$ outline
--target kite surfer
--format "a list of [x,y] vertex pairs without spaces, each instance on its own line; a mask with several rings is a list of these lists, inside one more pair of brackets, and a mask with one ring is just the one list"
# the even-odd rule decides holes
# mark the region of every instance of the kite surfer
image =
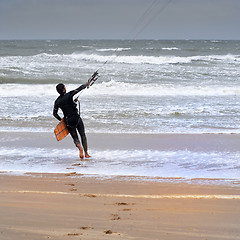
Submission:
[[[64,120],[66,124],[67,129],[72,137],[74,142],[76,146],[79,150],[79,155],[82,160],[84,157],[83,150],[84,148],[85,158],[89,158],[91,157],[88,153],[87,139],[83,122],[80,116],[80,108],[78,113],[77,107],[77,103],[78,99],[76,100],[73,99],[74,95],[75,95],[87,87],[91,85],[91,81],[87,81],[86,84],[83,84],[76,89],[68,92],[67,93],[65,85],[63,83],[59,83],[56,87],[57,92],[61,95],[56,99],[56,100],[54,104],[53,115],[54,117],[60,121],[62,120],[58,113],[59,107],[62,111],[64,116]],[[77,132],[78,131],[79,132],[81,139],[81,141],[83,148],[81,146]]]

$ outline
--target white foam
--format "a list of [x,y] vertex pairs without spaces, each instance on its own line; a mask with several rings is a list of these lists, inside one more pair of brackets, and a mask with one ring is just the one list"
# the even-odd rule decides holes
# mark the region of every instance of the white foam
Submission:
[[[93,174],[105,176],[111,176],[115,175],[128,176],[159,177],[203,178],[208,178],[239,179],[239,152],[206,152],[178,151],[136,150],[133,149],[129,150],[107,150],[101,151],[91,150],[92,157],[90,161],[81,162],[81,165],[74,167],[73,171],[84,174]],[[33,148],[7,148],[1,147],[0,164],[0,171],[30,172],[40,172],[53,173],[58,172],[63,173],[68,171],[67,168],[71,167],[77,161],[78,157],[77,152],[70,149],[55,149]]]
[[23,96],[30,97],[34,97],[38,98],[40,96],[57,96],[55,85],[49,84],[2,84],[0,85],[1,97],[18,97]]
[[131,50],[131,48],[103,48],[101,49],[96,49],[96,51],[103,52],[109,52],[107,51],[114,52],[119,52],[124,51]]
[[[176,86],[157,84],[142,84],[122,82],[111,80],[107,82],[96,83],[91,87],[89,89],[85,89],[82,94],[91,97],[104,95],[115,96],[176,96],[240,96],[240,86],[213,86],[182,86],[174,85]],[[55,84],[14,84],[0,84],[1,97],[18,97],[22,96],[31,97],[46,96],[57,97],[58,95],[55,89]],[[79,85],[67,84],[68,90],[76,89]]]
[[158,84],[142,84],[132,83],[118,82],[112,80],[108,82],[104,82],[100,84],[96,84],[91,88],[83,94],[90,95],[103,95],[126,96],[183,96],[223,96],[240,95],[240,86],[229,87],[219,86],[214,88],[210,86],[205,87],[197,86],[169,86]]
[[113,62],[131,64],[151,64],[155,65],[174,64],[182,64],[189,63],[193,61],[207,61],[205,62],[214,61],[223,61],[229,63],[236,62],[240,62],[240,56],[228,54],[229,55],[223,55],[191,56],[186,57],[174,56],[152,56],[136,55],[126,56],[118,55],[120,56],[113,55],[107,56],[103,56],[95,54],[77,54],[74,56],[85,61],[104,62],[108,59],[111,59],[108,61]]
[[[74,66],[79,66],[79,62],[95,62],[104,63],[107,59],[111,62],[119,63],[132,64],[151,64],[155,65],[174,64],[182,64],[189,63],[193,61],[205,61],[207,62],[212,61],[216,62],[219,61],[223,61],[230,64],[233,63],[240,63],[240,56],[236,55],[229,54],[225,55],[217,55],[195,56],[182,57],[178,56],[155,56],[135,55],[125,56],[121,55],[117,56],[114,54],[106,56],[95,54],[78,53],[68,54],[54,54],[42,53],[37,55],[31,56],[16,56],[0,57],[0,63],[2,68],[11,69],[14,71],[24,71],[41,69],[46,68],[54,68],[58,70],[59,66],[69,66],[69,63]],[[121,48],[119,49],[98,49],[99,52],[110,51],[124,51],[129,49],[127,48]],[[173,50],[176,48],[165,48],[169,50]]]
[[168,51],[175,50],[181,50],[179,48],[175,47],[164,47],[166,48],[162,48],[162,50],[170,50]]
[[107,59],[109,63],[110,62],[120,63],[129,64],[149,64],[158,65],[169,64],[184,63],[188,63],[192,61],[192,59],[188,57],[168,56],[161,56],[157,57],[153,56],[146,56],[142,55],[136,56],[119,56],[113,55],[107,56],[103,56],[95,54],[89,54],[91,55],[85,54],[80,54],[76,56],[82,60],[86,61],[90,61],[104,63]]

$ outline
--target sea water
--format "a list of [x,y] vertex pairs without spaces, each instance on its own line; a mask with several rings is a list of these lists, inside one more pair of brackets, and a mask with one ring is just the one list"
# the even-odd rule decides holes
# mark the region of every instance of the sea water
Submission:
[[[139,40],[135,41],[121,40],[72,40],[12,41],[0,41],[0,132],[51,132],[58,122],[52,117],[53,104],[58,95],[55,89],[56,84],[60,82],[64,83],[69,91],[86,82],[93,73],[98,70],[100,77],[93,86],[83,91],[79,97],[81,104],[81,113],[87,133],[136,134],[236,134],[240,133],[240,115],[239,111],[240,97],[240,41],[179,41]],[[239,165],[237,161],[240,155],[240,151],[230,153],[220,152],[162,151],[138,150],[124,151],[118,149],[103,153],[91,148],[95,158],[79,171],[87,174],[126,175],[169,177],[210,177],[236,178],[239,174]],[[50,153],[44,149],[37,149],[27,148],[23,156],[20,148],[10,149],[2,147],[0,155],[0,170],[25,171],[49,171],[48,167],[44,168],[44,164],[53,163],[50,171],[54,169],[60,172],[64,171],[66,162],[54,164],[55,155],[59,155],[58,149],[52,149]],[[72,149],[65,149],[68,154],[70,163],[73,153]],[[39,159],[38,164],[31,164],[37,159],[33,157],[32,150]],[[12,163],[7,164],[5,159],[11,159]],[[111,169],[105,167],[112,163]],[[200,164],[201,168],[195,167]],[[222,168],[217,166],[227,166]]]

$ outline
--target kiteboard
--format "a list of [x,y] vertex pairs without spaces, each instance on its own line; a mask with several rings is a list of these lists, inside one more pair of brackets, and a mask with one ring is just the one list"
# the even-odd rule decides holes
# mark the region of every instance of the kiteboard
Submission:
[[54,130],[54,133],[57,139],[57,141],[59,141],[65,138],[69,133],[69,131],[68,130],[65,122],[63,118],[59,123]]

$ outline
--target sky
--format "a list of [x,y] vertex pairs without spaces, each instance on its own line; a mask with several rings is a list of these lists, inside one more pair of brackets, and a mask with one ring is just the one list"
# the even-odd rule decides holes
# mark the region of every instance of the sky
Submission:
[[95,39],[193,39],[240,40],[240,0],[0,0],[0,39]]

